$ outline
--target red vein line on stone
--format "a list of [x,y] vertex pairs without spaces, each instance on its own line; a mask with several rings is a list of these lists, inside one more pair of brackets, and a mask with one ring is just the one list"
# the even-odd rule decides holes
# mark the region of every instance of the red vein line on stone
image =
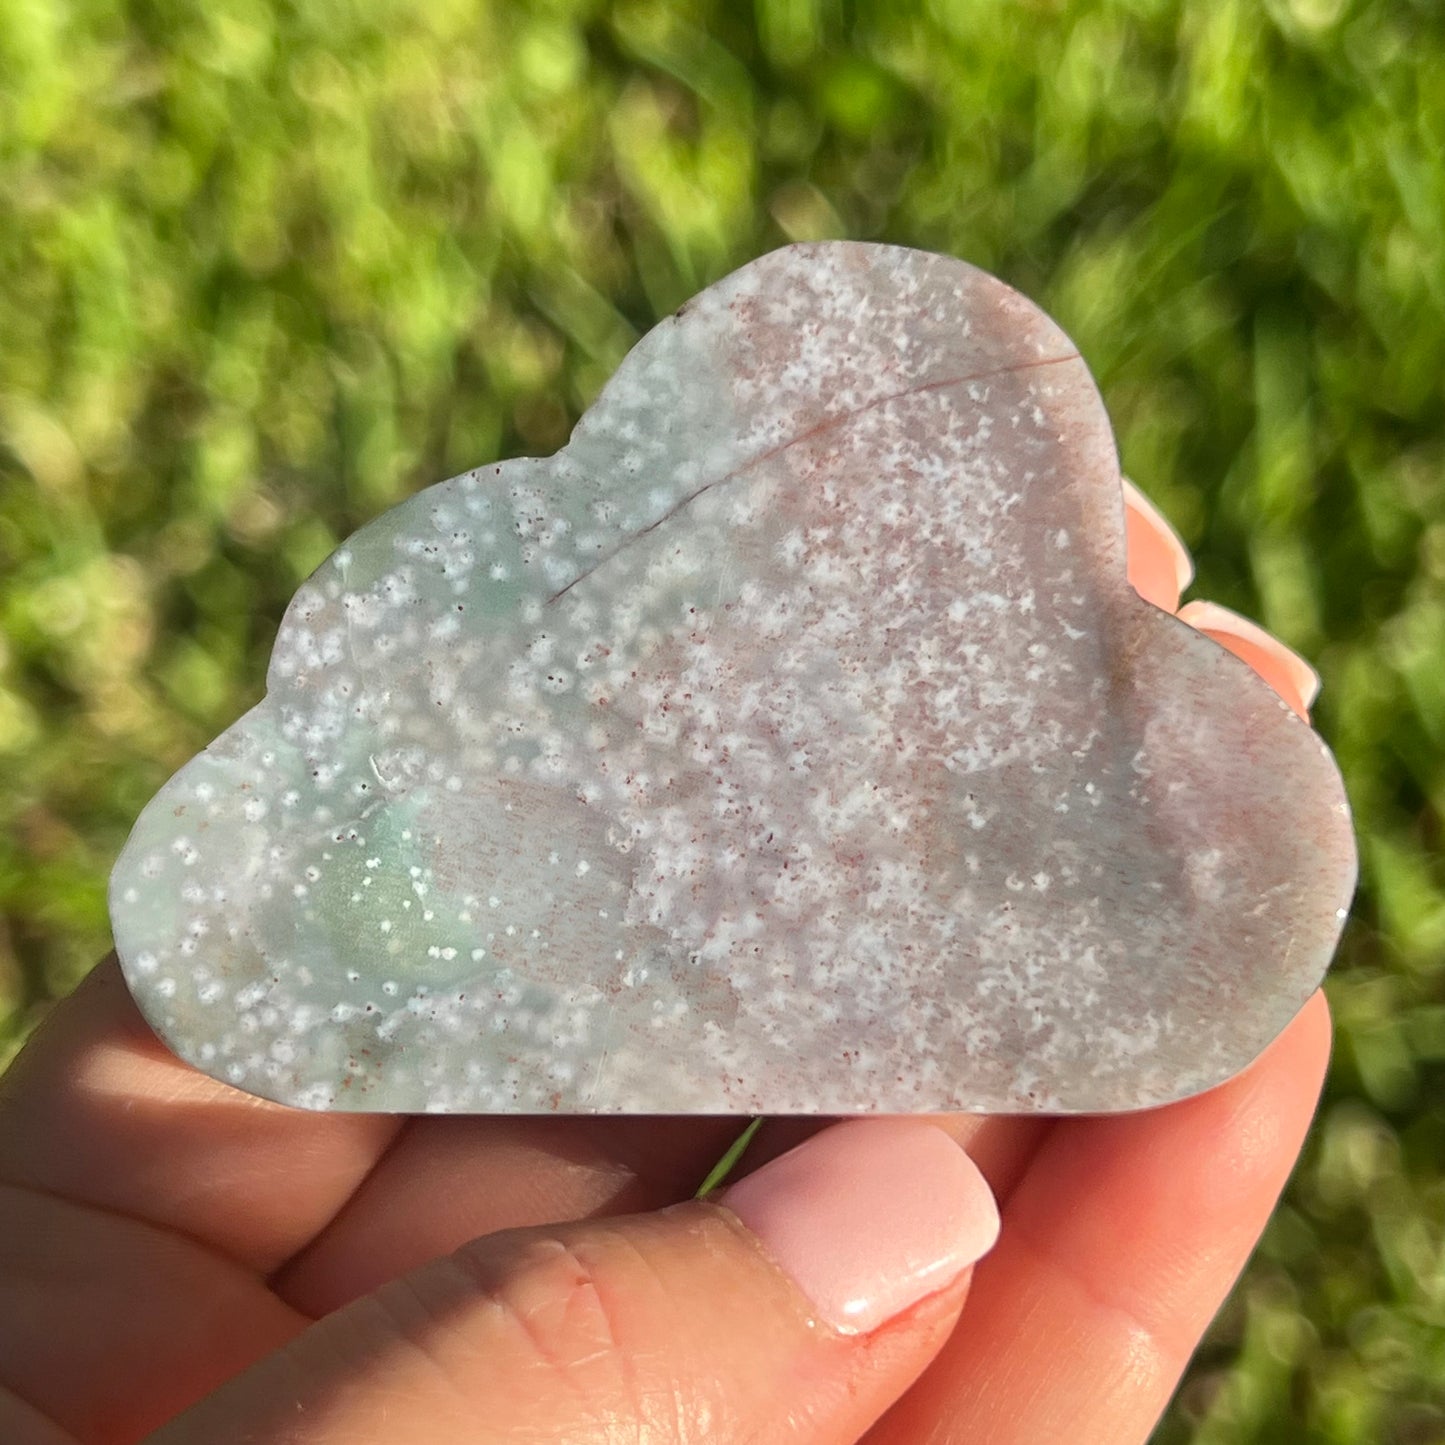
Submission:
[[635,542],[675,516],[707,491],[724,484],[773,459],[790,449],[846,424],[871,410],[914,396],[1002,376],[1080,360],[1080,354],[1076,351],[1060,356],[1044,358],[923,384],[906,390],[877,398],[863,406],[822,422],[754,457],[720,477],[704,483],[679,500],[663,514],[625,539],[609,552],[547,598],[544,606],[551,606],[574,587],[619,555]]

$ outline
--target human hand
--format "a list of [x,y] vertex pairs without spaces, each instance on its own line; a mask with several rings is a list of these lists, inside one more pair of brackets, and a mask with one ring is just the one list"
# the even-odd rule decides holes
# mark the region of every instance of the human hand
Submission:
[[[1323,1079],[1330,1025],[1319,993],[1256,1063],[1218,1090],[1146,1113],[1060,1120],[966,1116],[767,1124],[746,1161],[755,1170],[715,1203],[688,1197],[740,1126],[737,1120],[677,1118],[398,1117],[295,1112],[240,1093],[179,1063],[150,1035],[110,960],[49,1017],[0,1086],[0,1439],[18,1445],[120,1445],[154,1432],[155,1445],[375,1445],[618,1440],[904,1445],[1143,1442],[1264,1225],[1297,1154]],[[1280,647],[1219,611],[1195,603],[1183,614],[1248,660],[1303,714],[1312,696],[1309,670]],[[1129,575],[1144,596],[1174,610],[1188,560],[1146,505],[1130,501]]]

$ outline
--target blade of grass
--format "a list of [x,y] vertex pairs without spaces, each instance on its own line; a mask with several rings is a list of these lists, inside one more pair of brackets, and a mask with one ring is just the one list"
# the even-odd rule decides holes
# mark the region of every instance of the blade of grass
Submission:
[[709,1172],[696,1192],[695,1198],[704,1198],[718,1188],[737,1165],[763,1121],[761,1116],[753,1118]]

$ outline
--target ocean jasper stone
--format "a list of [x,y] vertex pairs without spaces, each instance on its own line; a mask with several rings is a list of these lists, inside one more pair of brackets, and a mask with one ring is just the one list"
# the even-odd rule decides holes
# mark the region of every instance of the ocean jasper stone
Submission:
[[1216,1085],[1252,1060],[1298,1010],[1326,970],[1354,884],[1355,850],[1340,778],[1323,741],[1242,662],[1128,587],[1119,466],[1107,417],[1085,364],[1056,324],[1002,283],[954,259],[875,245],[822,244],[778,250],[711,287],[641,340],[556,456],[490,464],[425,490],[355,533],[299,591],[280,626],[264,699],[174,777],[143,813],[115,869],[110,893],[118,954],[149,1022],[184,1059],[243,1089],[301,1107],[348,1110],[637,1112],[1104,1111],[1150,1106]]

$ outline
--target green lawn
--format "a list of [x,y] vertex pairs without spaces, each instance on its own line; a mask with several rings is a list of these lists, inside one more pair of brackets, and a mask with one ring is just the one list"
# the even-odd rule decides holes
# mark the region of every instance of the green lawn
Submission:
[[552,450],[640,331],[709,281],[784,240],[841,236],[893,240],[953,253],[997,272],[1045,305],[1081,345],[1112,408],[1127,469],[1173,517],[1200,560],[1196,591],[1252,613],[1318,663],[1325,681],[1317,720],[1343,765],[1361,830],[1363,883],[1330,992],[1340,1030],[1326,1106],[1286,1203],[1157,1437],[1160,1442],[1439,1442],[1445,1433],[1445,872],[1439,864],[1445,768],[1445,12],[1435,0],[1029,0],[774,0],[701,2],[241,0],[203,7],[166,0],[14,0],[0,7],[0,1015],[4,1053],[107,946],[104,879],[131,819],[171,770],[258,697],[272,634],[293,588],[347,531],[421,485],[493,457]]

